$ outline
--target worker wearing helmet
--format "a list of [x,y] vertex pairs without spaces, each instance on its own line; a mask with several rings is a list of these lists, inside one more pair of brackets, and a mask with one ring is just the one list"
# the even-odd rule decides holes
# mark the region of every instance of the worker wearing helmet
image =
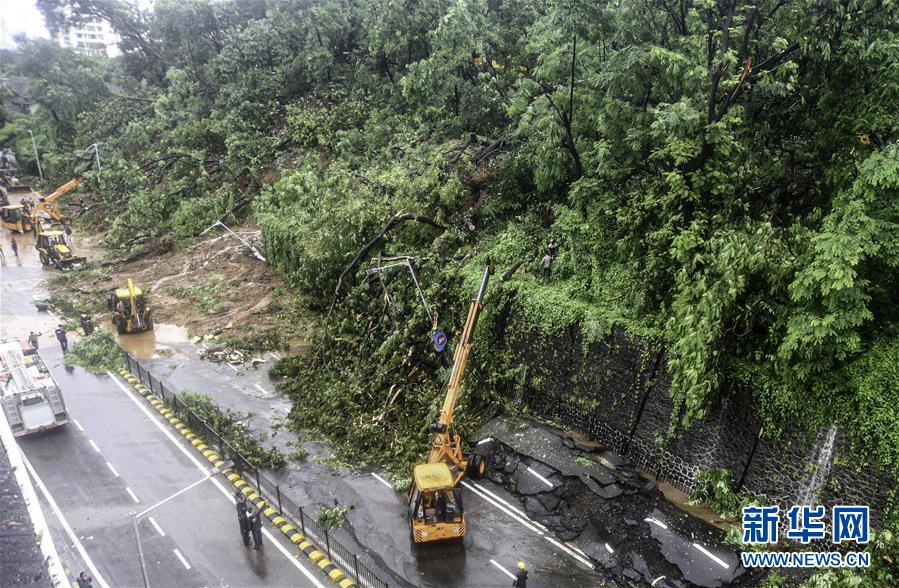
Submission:
[[515,579],[513,582],[513,586],[517,588],[526,588],[527,584],[527,580],[528,574],[525,563],[524,561],[518,561],[518,571]]

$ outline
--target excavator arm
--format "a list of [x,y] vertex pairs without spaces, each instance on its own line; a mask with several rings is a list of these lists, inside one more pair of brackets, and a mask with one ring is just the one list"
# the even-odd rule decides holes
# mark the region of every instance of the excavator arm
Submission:
[[77,187],[83,180],[82,178],[75,178],[58,188],[48,196],[41,198],[38,204],[32,209],[31,213],[32,221],[35,225],[39,224],[40,213],[44,212],[59,223],[67,224],[58,205],[55,201],[62,196],[68,193]]

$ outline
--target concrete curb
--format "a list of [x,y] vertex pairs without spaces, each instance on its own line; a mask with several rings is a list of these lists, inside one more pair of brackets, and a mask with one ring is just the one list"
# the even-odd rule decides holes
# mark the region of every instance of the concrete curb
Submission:
[[[263,515],[295,545],[314,565],[320,569],[340,588],[356,588],[358,584],[333,562],[327,558],[326,553],[322,551],[273,506],[263,498],[258,490],[254,488],[238,474],[230,469],[221,471],[232,485],[247,497],[248,501],[261,510]],[[208,447],[185,423],[178,419],[174,412],[148,388],[125,368],[118,372],[162,416],[216,468],[223,466],[226,462],[220,455]]]

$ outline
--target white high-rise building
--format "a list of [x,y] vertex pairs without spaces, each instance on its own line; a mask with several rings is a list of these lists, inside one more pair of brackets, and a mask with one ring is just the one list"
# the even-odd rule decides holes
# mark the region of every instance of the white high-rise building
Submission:
[[56,40],[61,46],[71,48],[83,54],[101,57],[114,57],[120,54],[118,43],[120,39],[108,22],[101,20],[96,20],[85,23],[79,27],[74,27],[66,31],[60,31],[56,36]]

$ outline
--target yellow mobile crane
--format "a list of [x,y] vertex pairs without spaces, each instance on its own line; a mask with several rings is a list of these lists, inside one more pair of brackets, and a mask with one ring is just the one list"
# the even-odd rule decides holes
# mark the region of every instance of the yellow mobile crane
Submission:
[[465,474],[476,479],[482,476],[486,465],[479,455],[463,454],[461,437],[452,430],[454,408],[459,394],[466,365],[472,346],[471,340],[483,302],[489,278],[493,271],[492,261],[488,261],[477,296],[471,303],[463,333],[454,353],[454,362],[443,405],[437,422],[430,425],[429,429],[434,435],[427,463],[416,465],[413,470],[413,481],[408,492],[408,504],[410,520],[410,532],[414,542],[419,543],[463,537],[466,531],[460,483]]
[[38,203],[31,211],[32,225],[37,232],[37,225],[41,223],[42,218],[40,213],[44,213],[52,219],[50,224],[57,223],[63,225],[67,225],[71,224],[71,219],[63,215],[56,200],[76,188],[83,180],[82,178],[76,178],[59,187],[52,193],[44,197],[39,197]]

